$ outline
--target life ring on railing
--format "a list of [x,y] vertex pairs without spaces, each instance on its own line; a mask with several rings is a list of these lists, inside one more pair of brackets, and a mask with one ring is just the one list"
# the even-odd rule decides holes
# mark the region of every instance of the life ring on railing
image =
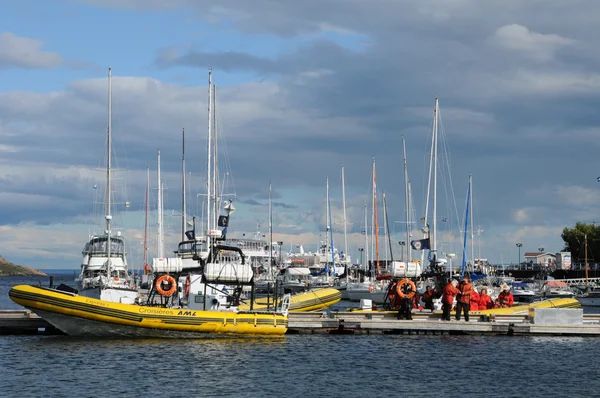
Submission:
[[[163,296],[168,297],[174,294],[177,289],[177,284],[176,279],[171,276],[167,274],[161,276],[157,279],[155,283],[155,287],[158,293]],[[161,285],[165,282],[171,286],[170,290],[164,290]]]
[[[398,283],[396,287],[396,292],[400,298],[404,299],[405,298],[410,298],[412,299],[416,293],[416,287],[415,283],[411,280],[407,279],[404,279],[399,282]],[[411,290],[409,293],[405,294],[404,292],[404,288],[407,284],[410,286]]]
[[372,293],[375,291],[375,286],[374,284],[370,284],[368,290],[369,288],[369,292]]
[[334,282],[333,281],[329,281],[328,285],[329,283],[329,287],[333,287],[334,286]]
[[184,286],[185,298],[187,299],[189,296],[191,282],[191,278],[189,274],[188,274],[186,278]]

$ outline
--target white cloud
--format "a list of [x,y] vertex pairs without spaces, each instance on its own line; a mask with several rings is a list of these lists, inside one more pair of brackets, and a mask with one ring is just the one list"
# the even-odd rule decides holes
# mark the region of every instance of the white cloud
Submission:
[[493,39],[500,47],[511,50],[518,51],[539,61],[548,61],[552,59],[556,51],[562,47],[573,43],[573,40],[562,37],[556,34],[543,34],[535,32],[525,26],[517,24],[512,24],[498,28],[494,34]]
[[0,69],[16,67],[19,68],[55,68],[60,66],[62,62],[62,58],[60,54],[52,52],[47,52],[42,50],[43,42],[42,40],[18,36],[10,32],[0,33]]

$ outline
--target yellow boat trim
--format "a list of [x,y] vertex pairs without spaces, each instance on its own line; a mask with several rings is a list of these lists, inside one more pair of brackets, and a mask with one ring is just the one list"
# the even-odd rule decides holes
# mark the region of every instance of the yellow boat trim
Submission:
[[25,285],[19,285],[12,288],[9,292],[10,298],[16,303],[26,307],[64,315],[113,324],[165,330],[202,333],[257,335],[283,335],[287,331],[288,321],[287,316],[281,314],[269,313],[241,312],[224,312],[165,308],[133,305],[109,302],[44,288]]
[[[297,294],[291,296],[289,312],[302,312],[319,311],[337,303],[341,300],[342,296],[339,290],[332,288],[320,288]],[[254,300],[254,310],[263,310],[268,308],[266,297]],[[239,306],[239,310],[249,310],[250,306],[249,304],[244,304]],[[273,304],[273,298],[270,298],[271,308]]]

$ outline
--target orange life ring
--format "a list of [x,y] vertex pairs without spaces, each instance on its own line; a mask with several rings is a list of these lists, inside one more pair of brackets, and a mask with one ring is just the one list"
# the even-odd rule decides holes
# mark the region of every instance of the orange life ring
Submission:
[[[415,283],[411,280],[407,279],[404,279],[399,282],[398,283],[396,287],[396,292],[400,298],[410,298],[412,299],[416,293],[416,287]],[[412,287],[412,292],[408,294],[404,294],[403,289],[406,284],[408,284]]]
[[191,281],[190,275],[188,274],[185,281],[184,289],[186,300],[189,296]]
[[[177,283],[175,279],[171,276],[167,274],[161,276],[157,279],[155,283],[155,287],[158,293],[163,296],[168,297],[169,297],[174,294],[177,289]],[[169,290],[164,290],[162,287],[163,282],[166,282],[172,286]]]
[[369,292],[372,293],[375,291],[375,286],[374,284],[370,284],[369,287]]

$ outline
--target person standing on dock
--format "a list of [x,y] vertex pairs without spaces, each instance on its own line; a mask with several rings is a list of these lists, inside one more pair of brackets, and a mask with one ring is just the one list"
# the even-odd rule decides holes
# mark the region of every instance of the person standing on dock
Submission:
[[404,317],[408,320],[412,320],[412,314],[413,300],[416,294],[416,286],[412,280],[405,278],[397,284],[396,291],[397,295],[401,300],[401,305],[397,317],[398,321]]
[[442,320],[445,321],[450,321],[450,313],[455,297],[460,291],[455,287],[458,285],[458,280],[454,279],[447,284],[444,288],[442,300],[443,313]]
[[465,276],[461,283],[460,283],[458,287],[459,293],[457,296],[457,302],[456,306],[455,319],[459,322],[461,317],[461,312],[464,312],[465,321],[469,322],[469,314],[471,295],[473,288],[470,282],[469,277]]

